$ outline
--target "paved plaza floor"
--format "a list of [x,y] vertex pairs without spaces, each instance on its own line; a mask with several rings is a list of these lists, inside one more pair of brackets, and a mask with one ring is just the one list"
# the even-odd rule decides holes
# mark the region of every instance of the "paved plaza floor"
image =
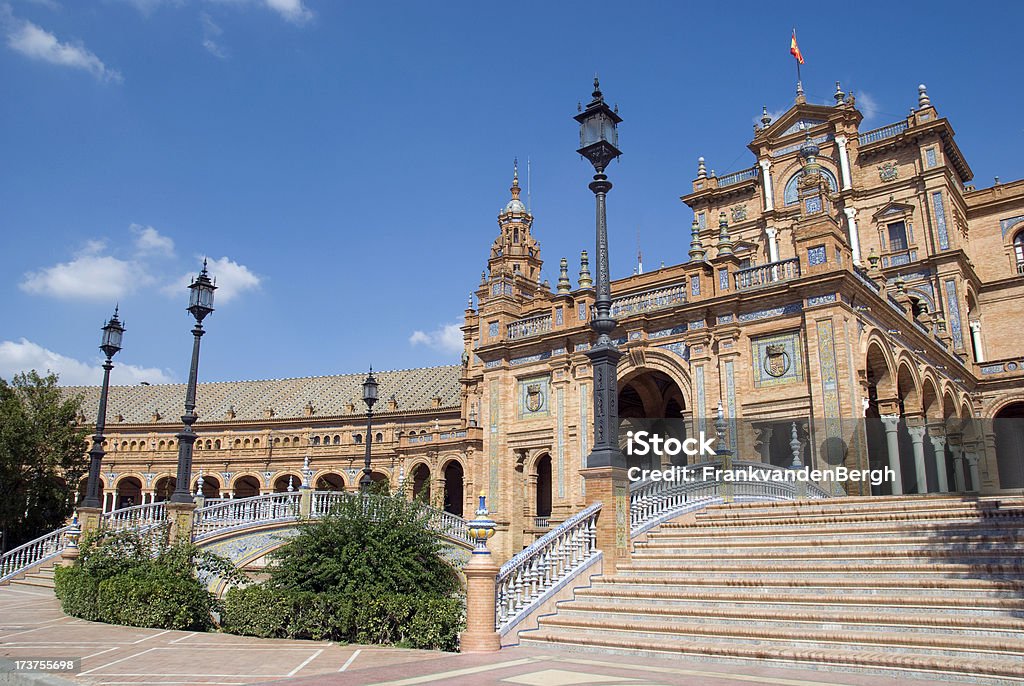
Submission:
[[[286,682],[306,686],[408,686],[436,684],[443,686],[678,686],[683,685],[736,686],[758,684],[781,686],[865,686],[909,681],[886,676],[698,661],[682,657],[646,657],[509,647],[492,655],[464,655],[373,646],[338,645],[326,642],[250,638],[224,634],[143,629],[89,622],[63,615],[51,590],[0,586],[0,660],[81,658],[81,666],[77,674],[7,674],[0,665],[0,684],[80,684],[93,686],[123,684],[193,684],[240,685]],[[910,685],[924,686],[938,682],[912,679]]]

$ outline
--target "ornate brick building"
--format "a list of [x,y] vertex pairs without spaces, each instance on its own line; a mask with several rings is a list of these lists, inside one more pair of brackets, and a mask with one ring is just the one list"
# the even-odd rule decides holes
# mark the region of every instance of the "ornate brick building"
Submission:
[[[718,177],[700,160],[692,186],[681,198],[694,214],[689,260],[613,282],[613,316],[619,321],[619,409],[622,419],[663,418],[678,419],[687,433],[713,432],[716,413],[726,422],[728,446],[741,457],[789,466],[795,457],[814,467],[892,467],[901,474],[894,483],[873,488],[875,494],[947,491],[1020,492],[1024,487],[1023,435],[1010,420],[1024,417],[1024,349],[1016,335],[1024,321],[1011,304],[1024,293],[1024,180],[977,190],[950,123],[940,116],[922,85],[908,117],[875,130],[861,131],[862,114],[837,84],[834,106],[808,104],[802,96],[775,122],[765,114],[750,143],[751,167]],[[374,471],[381,478],[429,492],[434,503],[461,514],[477,491],[487,491],[499,529],[495,548],[506,556],[585,505],[581,468],[590,449],[593,383],[588,357],[593,286],[585,251],[574,284],[564,257],[554,289],[539,281],[542,259],[516,177],[479,285],[465,312],[463,365],[380,374],[383,403],[374,430]],[[209,495],[240,496],[299,487],[306,457],[314,488],[354,488],[366,427],[358,388],[362,375],[200,385],[196,462]],[[174,470],[176,430],[183,386],[115,388],[110,402],[108,454],[103,467],[108,506],[166,497]],[[852,494],[867,494],[872,487],[854,481],[839,487]],[[94,408],[97,389],[85,390]]]

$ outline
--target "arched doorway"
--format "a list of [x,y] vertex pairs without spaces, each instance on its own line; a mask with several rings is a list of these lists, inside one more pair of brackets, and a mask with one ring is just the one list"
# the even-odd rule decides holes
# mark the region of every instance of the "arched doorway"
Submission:
[[125,477],[118,481],[116,488],[117,499],[116,502],[116,509],[120,509],[135,506],[141,504],[142,497],[142,489],[141,482],[136,477]]
[[463,502],[464,476],[463,469],[460,463],[456,460],[451,460],[444,468],[444,476],[445,480],[443,509],[448,512],[459,516],[463,516],[464,508]]
[[255,476],[247,475],[237,478],[232,491],[235,498],[246,498],[256,496],[260,494],[260,485],[258,480]]
[[[623,378],[619,383],[618,405],[620,422],[620,443],[625,453],[626,432],[644,430],[658,434],[664,438],[673,437],[681,441],[685,440],[687,433],[683,415],[686,405],[683,392],[673,379],[660,370],[641,369]],[[627,466],[653,469],[669,465],[687,465],[687,457],[683,454],[661,458],[652,453],[644,456],[626,454]]]
[[298,491],[302,484],[301,478],[293,474],[286,473],[279,476],[275,479],[273,489],[275,493],[293,492]]
[[996,456],[1000,489],[1024,488],[1024,402],[1014,402],[1001,409],[996,415],[993,424],[996,442]]
[[171,496],[176,488],[176,477],[166,476],[157,480],[154,487],[154,502],[162,502],[170,500]]
[[543,525],[546,525],[546,519],[551,516],[552,506],[552,477],[551,458],[549,454],[543,454],[536,462],[536,482],[535,515],[538,520],[544,520]]
[[344,479],[341,475],[334,473],[325,473],[317,478],[315,485],[315,490],[322,491],[343,491],[345,484]]
[[[203,484],[202,491],[203,497],[208,499],[220,497],[220,481],[217,477],[209,475],[203,475]],[[198,490],[198,475],[192,489],[192,493],[196,493]]]
[[414,499],[419,499],[425,502],[430,502],[431,491],[430,484],[430,470],[426,464],[421,463],[414,468],[412,474],[412,495]]

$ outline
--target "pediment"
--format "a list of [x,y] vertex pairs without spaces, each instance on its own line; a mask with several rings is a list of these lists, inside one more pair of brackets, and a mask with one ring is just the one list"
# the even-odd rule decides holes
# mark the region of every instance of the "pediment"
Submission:
[[872,218],[876,220],[909,215],[913,214],[915,207],[911,205],[890,200],[872,215]]
[[766,131],[772,139],[781,139],[799,133],[816,129],[828,123],[834,108],[816,105],[800,104],[792,107],[774,122],[770,124]]

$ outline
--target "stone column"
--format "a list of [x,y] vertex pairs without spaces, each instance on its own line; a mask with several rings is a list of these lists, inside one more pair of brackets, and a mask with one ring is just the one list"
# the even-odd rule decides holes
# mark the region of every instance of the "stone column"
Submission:
[[460,635],[460,650],[464,653],[480,653],[495,652],[500,649],[500,636],[495,629],[496,619],[496,578],[499,568],[493,560],[486,541],[495,533],[496,524],[488,515],[485,495],[481,494],[475,520],[468,521],[468,533],[476,543],[469,562],[463,569],[467,582],[466,630]]
[[764,195],[764,206],[765,211],[772,211],[774,208],[773,189],[770,171],[771,162],[767,159],[763,159],[758,162],[761,169],[762,183]]
[[969,448],[965,447],[964,454],[964,458],[967,462],[971,480],[970,492],[980,492],[981,488],[981,482],[979,466],[979,458],[974,445]]
[[849,157],[847,147],[847,139],[845,135],[836,135],[835,140],[839,152],[841,176],[842,190],[848,190],[852,188],[852,184]]
[[898,415],[885,415],[880,417],[886,431],[888,459],[890,468],[895,474],[892,490],[893,495],[903,495],[902,479],[897,431],[900,418]]
[[940,434],[932,435],[930,431],[929,437],[933,447],[938,480],[938,491],[944,493],[949,491],[946,463],[945,450],[946,437]]
[[856,209],[852,207],[846,207],[843,211],[847,218],[848,229],[850,246],[851,246],[852,258],[855,265],[861,266],[861,252],[859,238],[859,234],[856,219]]
[[98,530],[101,525],[102,509],[97,507],[96,508],[86,507],[79,507],[77,510],[77,515],[82,534],[87,534]]
[[981,329],[981,322],[976,320],[974,321],[970,321],[969,325],[972,344],[975,355],[975,361],[979,364],[985,362],[985,357],[982,345],[980,329]]
[[596,547],[603,552],[604,574],[612,574],[618,565],[629,561],[630,526],[629,500],[627,468],[618,466],[584,468],[581,472],[585,481],[587,506],[598,501],[603,505],[596,522]]
[[194,513],[196,506],[194,502],[184,503],[177,503],[169,501],[165,505],[167,512],[167,517],[170,523],[170,540],[172,543],[181,542],[187,542],[191,541],[194,522]]
[[777,262],[779,259],[778,243],[777,242],[778,230],[773,227],[768,227],[765,229],[768,240],[769,262]]
[[917,490],[919,494],[924,494],[928,492],[927,477],[923,441],[926,428],[922,425],[915,425],[913,426],[908,426],[908,432],[912,441],[917,485]]

